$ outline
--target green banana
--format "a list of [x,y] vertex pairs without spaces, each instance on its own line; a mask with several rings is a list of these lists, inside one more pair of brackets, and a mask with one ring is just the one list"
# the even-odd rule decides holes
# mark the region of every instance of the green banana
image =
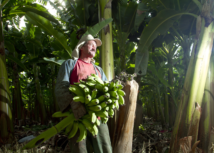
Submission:
[[70,85],[69,89],[70,91],[78,96],[84,96],[84,92],[79,86],[75,85]]
[[88,109],[92,111],[99,111],[103,108],[99,105],[95,105],[93,106],[89,106]]
[[88,103],[87,106],[93,106],[99,104],[99,100],[97,99],[92,99],[94,100],[90,100],[92,101]]
[[97,116],[105,118],[108,117],[108,112],[106,111],[97,111],[99,112],[95,112],[95,113]]
[[99,104],[102,108],[106,107],[108,105],[106,103],[108,102],[103,102]]
[[86,88],[87,86],[86,85],[82,83],[78,83],[77,85],[82,89]]
[[51,116],[54,117],[66,117],[72,113],[68,111],[63,113],[60,111],[56,112]]
[[105,100],[106,96],[105,95],[101,95],[103,96],[98,97],[99,102],[101,102]]
[[109,109],[115,109],[115,105],[116,104],[112,103],[108,105]]
[[67,126],[65,131],[65,135],[68,135],[70,131],[71,131],[73,126],[74,121],[75,120],[71,121],[71,123]]
[[93,136],[96,136],[98,133],[98,129],[96,125],[91,123],[88,119],[82,119],[82,122],[89,131],[91,133],[92,133]]
[[90,117],[90,121],[93,123],[95,123],[97,118],[96,114],[95,113],[95,112],[89,110],[88,113]]
[[110,98],[110,94],[109,93],[105,93],[105,98],[109,99]]
[[102,81],[104,82],[104,86],[108,86],[109,85],[109,81]]
[[109,110],[109,106],[107,106],[102,109],[104,111],[108,111]]
[[109,118],[102,118],[102,121],[105,125],[107,123]]
[[87,94],[85,97],[85,104],[91,103],[90,102],[92,98],[90,95],[91,94]]
[[97,117],[96,120],[95,125],[100,126],[100,124],[101,124],[99,119]]
[[77,142],[79,142],[85,139],[87,135],[87,131],[85,126],[80,122],[78,124],[78,129],[79,127],[80,134],[77,140]]
[[88,81],[96,82],[96,78],[93,76],[88,76],[87,78],[87,82]]
[[124,97],[121,95],[119,95],[119,97],[118,101],[120,105],[124,105],[125,103]]
[[74,122],[73,127],[71,131],[68,136],[68,139],[72,138],[73,137],[74,137],[78,130],[78,125],[79,123],[78,122]]
[[115,83],[112,81],[109,86],[109,90],[113,90],[115,86]]
[[85,98],[82,96],[77,96],[73,97],[73,101],[75,102],[78,102],[85,103]]
[[87,120],[89,119],[84,118],[82,119],[81,120],[81,121],[88,130],[89,128],[89,130],[93,129],[94,124],[92,123],[90,122],[92,121]]
[[113,100],[114,105],[117,110],[119,110],[119,105],[118,100]]
[[93,126],[94,136],[97,136],[98,132],[98,130],[97,125],[95,125]]
[[122,90],[123,89],[123,85],[120,84],[116,87],[118,87],[118,90]]
[[96,82],[88,81],[87,81],[84,83],[90,87],[94,87],[96,84]]
[[79,82],[85,84],[85,81],[81,80],[79,80]]
[[111,118],[113,118],[114,114],[114,110],[113,109],[109,109],[108,113]]
[[97,89],[100,91],[103,91],[104,86],[101,84],[96,84],[95,87]]
[[125,96],[125,92],[122,90],[117,90],[118,95]]
[[95,81],[96,81],[100,84],[104,85],[104,83],[101,78],[97,75],[95,74],[91,74],[91,76],[95,77]]
[[104,85],[103,92],[107,92],[109,89],[106,85],[105,87]]
[[92,97],[91,95],[92,99],[95,99],[97,95],[98,90],[96,88],[92,90]]
[[88,94],[90,94],[90,89],[87,87],[83,88],[83,89],[85,93],[85,95]]
[[113,102],[111,101],[113,100],[109,99],[107,100],[107,104],[109,104]]
[[109,93],[112,98],[120,99],[119,98],[119,97],[116,91],[110,91]]

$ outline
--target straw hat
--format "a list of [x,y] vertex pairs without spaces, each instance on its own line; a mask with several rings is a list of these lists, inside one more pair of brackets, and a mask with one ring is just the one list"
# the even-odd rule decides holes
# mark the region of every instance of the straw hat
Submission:
[[[83,36],[79,41],[75,48],[72,52],[72,58],[74,59],[78,59],[79,57],[79,51],[81,48],[85,43],[86,42],[92,40],[96,42],[97,46],[97,47],[102,45],[102,41],[100,39],[96,38],[95,38],[90,34],[86,34],[88,35]],[[94,62],[94,60],[91,61]]]

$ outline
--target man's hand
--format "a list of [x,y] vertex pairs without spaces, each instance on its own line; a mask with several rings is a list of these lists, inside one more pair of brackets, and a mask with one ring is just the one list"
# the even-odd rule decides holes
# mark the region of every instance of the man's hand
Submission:
[[79,102],[75,102],[73,101],[70,103],[72,111],[74,115],[74,116],[77,120],[82,117],[86,114],[86,110],[83,104]]

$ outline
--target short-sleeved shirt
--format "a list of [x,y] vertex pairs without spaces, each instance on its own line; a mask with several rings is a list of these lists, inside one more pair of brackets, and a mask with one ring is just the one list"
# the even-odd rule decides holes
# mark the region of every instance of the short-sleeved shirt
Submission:
[[[70,80],[69,78],[70,84],[74,84],[75,82],[79,82],[79,80],[83,80],[88,79],[86,78],[92,74],[96,74],[95,68],[93,64],[84,62],[83,60],[79,59],[78,59],[76,64],[75,65],[73,70],[70,76]],[[96,69],[98,73],[98,75],[101,79],[101,75],[98,69]]]

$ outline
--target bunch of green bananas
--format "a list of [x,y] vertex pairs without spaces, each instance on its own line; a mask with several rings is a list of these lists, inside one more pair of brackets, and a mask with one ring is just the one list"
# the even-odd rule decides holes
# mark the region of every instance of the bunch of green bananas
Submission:
[[124,98],[125,92],[122,90],[123,86],[121,85],[119,79],[111,82],[103,82],[97,75],[93,74],[88,77],[86,81],[80,81],[80,83],[75,83],[75,85],[71,85],[69,89],[74,95],[73,100],[76,102],[80,102],[84,104],[87,110],[87,114],[86,114],[81,118],[77,120],[75,119],[74,115],[71,110],[63,113],[61,111],[53,113],[52,117],[66,117],[54,126],[48,129],[32,140],[25,145],[22,149],[29,149],[34,147],[38,145],[52,137],[64,129],[65,129],[65,134],[70,138],[74,137],[79,128],[80,133],[77,142],[81,141],[86,138],[87,134],[87,130],[92,133],[95,137],[98,133],[98,128],[97,128],[100,124],[100,120],[98,119],[98,115],[103,123],[107,123],[109,117],[113,117],[114,113],[114,108],[119,109],[119,105],[124,105]]
[[[87,134],[87,129],[94,136],[98,135],[98,130],[97,126],[101,125],[100,124],[100,120],[97,118],[100,117],[103,123],[107,123],[109,117],[113,117],[114,115],[114,109],[119,109],[119,105],[124,105],[124,100],[123,95],[124,97],[125,93],[122,89],[124,87],[118,82],[120,81],[112,82],[106,82],[108,81],[103,82],[96,74],[90,74],[92,75],[88,77],[86,81],[80,81],[80,83],[74,83],[76,84],[70,86],[69,89],[74,95],[73,100],[75,102],[80,102],[84,104],[87,111],[87,113],[83,117],[78,120],[76,120],[73,116],[73,118],[70,122],[70,124],[66,127],[65,134],[70,138],[74,137],[78,130],[79,129],[80,130],[80,134],[78,138],[77,142],[81,141],[86,138]],[[60,117],[67,116],[72,113],[71,112],[67,112],[63,113],[59,112],[57,112],[52,115],[54,117]]]

